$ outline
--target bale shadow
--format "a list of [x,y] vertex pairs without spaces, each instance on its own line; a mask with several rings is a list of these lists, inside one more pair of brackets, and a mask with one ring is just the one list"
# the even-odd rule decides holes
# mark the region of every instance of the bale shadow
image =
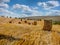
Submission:
[[17,38],[15,38],[11,36],[7,35],[0,34],[0,41],[2,39],[6,39],[10,41],[18,40],[22,40],[23,39]]

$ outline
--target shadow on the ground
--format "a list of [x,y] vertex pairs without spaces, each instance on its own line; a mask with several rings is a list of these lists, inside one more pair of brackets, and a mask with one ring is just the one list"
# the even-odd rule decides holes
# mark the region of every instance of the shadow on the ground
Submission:
[[0,34],[0,41],[2,39],[6,39],[10,41],[18,40],[22,40],[19,38],[15,38],[11,36],[7,35]]

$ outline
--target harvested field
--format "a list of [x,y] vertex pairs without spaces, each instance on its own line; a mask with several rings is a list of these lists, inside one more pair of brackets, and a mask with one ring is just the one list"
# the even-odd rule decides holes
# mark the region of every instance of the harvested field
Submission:
[[[2,23],[1,21],[0,26],[0,45],[60,45],[60,25],[52,25],[52,30],[51,31],[47,31],[43,30],[44,21],[37,21],[37,25],[31,25],[33,24],[30,25],[28,24],[29,22],[32,23],[35,21],[33,20],[27,20],[27,23],[23,22],[25,21],[24,18],[21,22],[21,20],[17,19],[13,19],[16,20],[12,22],[14,23],[8,23],[4,20],[5,23]],[[20,21],[21,23],[22,24],[17,23]],[[8,21],[7,18],[6,20]],[[10,21],[12,20],[11,18]],[[0,20],[1,20],[1,19],[0,18]],[[3,37],[4,37],[4,38],[3,39]]]

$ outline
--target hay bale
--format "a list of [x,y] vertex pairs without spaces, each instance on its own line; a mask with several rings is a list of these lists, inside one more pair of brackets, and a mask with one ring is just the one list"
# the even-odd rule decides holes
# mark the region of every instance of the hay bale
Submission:
[[31,25],[30,21],[28,24]]
[[38,21],[43,21],[41,19]]
[[37,19],[37,21],[41,21],[41,19]]
[[35,21],[34,20],[33,25],[37,25],[37,21]]
[[26,19],[24,22],[27,23]]
[[10,18],[12,18],[11,16]]
[[18,22],[18,24],[21,24],[21,22]]
[[5,16],[0,16],[3,17]]
[[14,18],[17,19],[17,17]]
[[12,21],[9,21],[9,23],[12,23]]
[[43,29],[44,30],[50,31],[52,28],[52,20],[44,20],[44,24]]
[[22,19],[21,20],[22,22]]
[[8,19],[8,16],[7,17]]

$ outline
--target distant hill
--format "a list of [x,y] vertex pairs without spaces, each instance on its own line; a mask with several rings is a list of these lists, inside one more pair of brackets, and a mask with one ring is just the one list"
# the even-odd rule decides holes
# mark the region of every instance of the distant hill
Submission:
[[30,17],[25,17],[23,18],[32,19],[52,19],[54,21],[60,21],[60,16],[34,16]]
[[[48,20],[51,19],[54,21],[60,21],[60,16],[32,16],[30,17],[24,17],[21,19],[34,19],[32,20],[44,19]],[[17,23],[21,20],[19,18],[15,19],[17,18],[10,18],[4,17],[0,17],[0,23],[9,23],[9,21],[11,21]]]

